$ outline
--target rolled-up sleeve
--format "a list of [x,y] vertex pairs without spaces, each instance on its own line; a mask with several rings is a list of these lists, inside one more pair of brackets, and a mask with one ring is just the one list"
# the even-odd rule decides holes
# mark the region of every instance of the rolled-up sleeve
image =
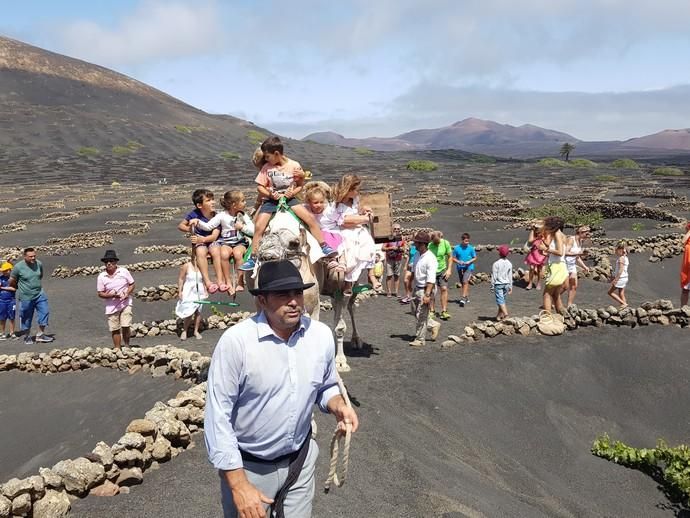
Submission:
[[329,331],[327,338],[328,343],[323,383],[317,394],[317,403],[322,412],[328,413],[327,403],[334,396],[340,394],[340,389],[337,380],[337,373],[335,363],[335,344],[332,335]]
[[243,359],[242,346],[226,334],[220,340],[213,354],[209,370],[204,423],[204,434],[209,460],[218,470],[232,470],[242,468],[243,465],[231,419],[232,413],[238,397]]

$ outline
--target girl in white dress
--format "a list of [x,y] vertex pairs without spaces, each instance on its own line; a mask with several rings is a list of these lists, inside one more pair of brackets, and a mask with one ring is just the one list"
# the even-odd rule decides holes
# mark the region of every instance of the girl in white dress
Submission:
[[[192,320],[194,320],[194,335],[197,339],[201,339],[201,335],[199,331],[201,320],[201,305],[197,301],[209,298],[208,294],[204,285],[202,276],[192,259],[181,266],[178,278],[178,301],[175,310],[176,316],[183,319],[183,328],[180,337],[181,340],[186,340],[187,336],[187,331]],[[194,251],[191,252],[193,258]]]
[[366,226],[369,222],[372,213],[370,208],[359,206],[359,191],[361,184],[361,180],[357,175],[347,174],[332,188],[334,202],[327,210],[321,219],[321,226],[326,231],[340,234],[343,239],[343,255],[345,264],[344,295],[350,295],[353,284],[357,282],[364,269],[373,267],[376,250],[375,243]]
[[625,244],[626,243],[620,242],[616,247],[615,251],[617,258],[615,267],[610,286],[608,290],[608,295],[620,304],[620,309],[624,309],[628,306],[625,294],[625,288],[628,282],[628,271],[629,261]]

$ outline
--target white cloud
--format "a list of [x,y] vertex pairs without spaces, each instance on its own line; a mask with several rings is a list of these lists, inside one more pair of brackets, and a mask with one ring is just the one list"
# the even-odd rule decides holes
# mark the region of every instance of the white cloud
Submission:
[[135,11],[122,18],[113,29],[87,20],[80,20],[68,23],[57,31],[58,44],[61,50],[67,54],[100,64],[115,66],[134,66],[156,61],[196,55],[206,53],[220,47],[223,40],[219,15],[216,3],[212,1],[179,1],[147,0],[138,5]]

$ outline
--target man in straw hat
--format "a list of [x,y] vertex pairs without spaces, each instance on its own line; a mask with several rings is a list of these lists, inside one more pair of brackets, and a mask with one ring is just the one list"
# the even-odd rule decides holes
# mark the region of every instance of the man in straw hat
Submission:
[[412,281],[414,287],[412,304],[413,312],[416,317],[416,324],[415,339],[409,345],[415,347],[425,346],[427,327],[431,332],[431,339],[435,341],[441,328],[439,322],[429,318],[430,305],[432,300],[436,283],[437,266],[438,266],[436,255],[427,248],[431,240],[431,236],[425,232],[419,232],[414,236],[413,241],[418,252],[415,257],[412,269],[413,276]]
[[135,287],[134,279],[126,268],[118,266],[119,258],[114,250],[107,250],[101,260],[105,265],[105,271],[101,272],[97,279],[97,288],[98,296],[105,300],[105,313],[107,317],[108,326],[112,336],[114,349],[119,349],[122,343],[128,348],[130,340],[130,329],[132,321],[132,299],[131,295]]
[[319,448],[311,437],[311,412],[315,402],[323,412],[334,414],[340,429],[351,424],[353,433],[358,427],[357,415],[340,394],[336,376],[335,347],[331,330],[325,325],[303,315],[304,303],[303,291],[314,285],[303,282],[298,269],[289,261],[266,262],[258,272],[258,288],[249,290],[258,300],[261,312],[226,330],[216,346],[209,369],[204,429],[209,460],[220,473],[222,502],[225,517],[265,517],[269,505],[277,517],[310,517],[314,488],[314,470]]

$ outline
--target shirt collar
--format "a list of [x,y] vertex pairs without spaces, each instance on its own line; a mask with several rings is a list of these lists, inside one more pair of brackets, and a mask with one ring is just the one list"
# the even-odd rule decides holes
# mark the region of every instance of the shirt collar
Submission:
[[[256,316],[257,328],[257,335],[259,340],[272,336],[274,336],[282,340],[271,327],[268,322],[264,311],[262,311]],[[291,337],[298,333],[303,334],[309,326],[310,320],[304,314],[300,318],[300,323],[298,328],[292,333]]]

